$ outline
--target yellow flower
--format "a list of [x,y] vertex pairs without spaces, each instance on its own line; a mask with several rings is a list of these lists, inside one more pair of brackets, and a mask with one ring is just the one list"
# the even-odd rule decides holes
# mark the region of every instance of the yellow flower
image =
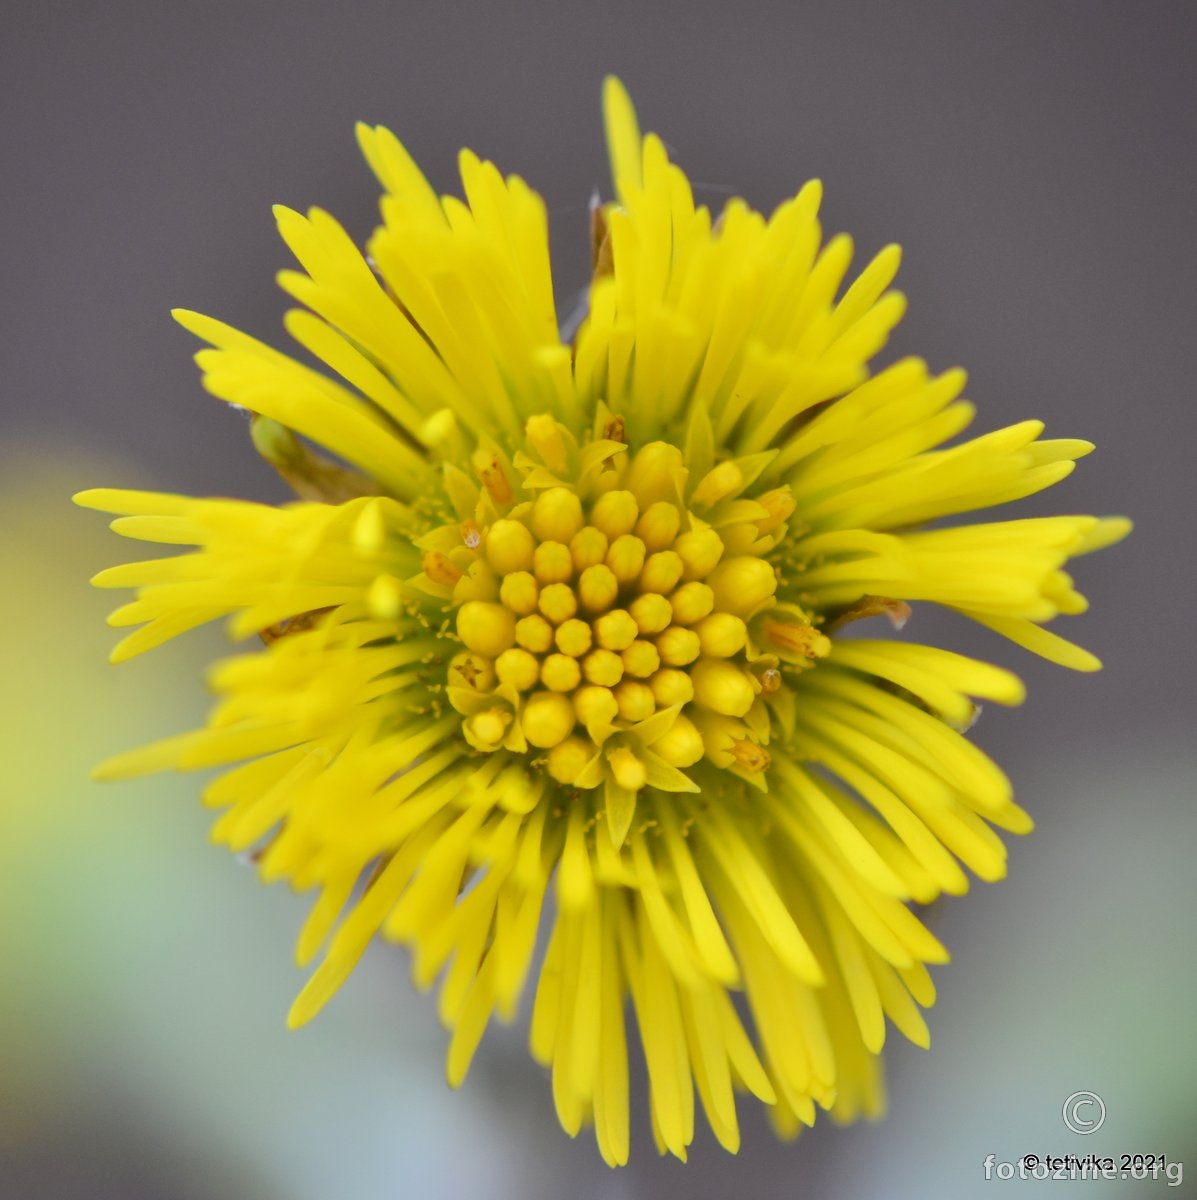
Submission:
[[96,584],[137,589],[110,623],[138,627],[113,652],[117,662],[213,619],[266,646],[217,664],[210,680],[219,698],[207,727],[113,759],[98,771],[106,779],[166,769],[223,768],[203,795],[221,813],[214,836],[235,851],[255,849],[261,875],[318,894],[297,946],[300,963],[324,956],[290,1012],[293,1026],[308,1021],[340,986],[376,934],[412,947],[416,984],[440,983],[450,1083],[460,1084],[491,1015],[510,1021],[532,975],[531,1054],[550,1069],[557,1114],[570,1135],[591,1122],[608,1163],[628,1158],[627,997],[645,1047],[653,1130],[661,1150],[686,1158],[698,1099],[719,1142],[737,1149],[736,1091],[753,1093],[788,1134],[826,1108],[841,1120],[880,1112],[886,1019],[921,1046],[934,989],[926,967],[948,955],[911,909],[937,897],[1004,874],[1006,848],[992,829],[1030,830],[1002,772],[963,737],[979,699],[1017,705],[1024,688],[1007,670],[896,638],[841,636],[848,622],[887,615],[900,628],[912,600],[945,604],[1048,659],[1085,671],[1099,663],[1043,626],[1086,607],[1063,565],[1124,535],[1127,521],[1068,515],[926,529],[932,520],[1016,500],[1064,479],[1089,443],[1044,439],[1034,420],[947,446],[972,420],[959,369],[936,375],[912,357],[870,376],[867,367],[906,307],[890,286],[900,254],[888,246],[841,292],[853,249],[843,235],[822,244],[815,182],[765,218],[733,199],[714,222],[655,136],[642,137],[624,88],[608,79],[603,97],[617,200],[593,211],[594,265],[587,315],[571,345],[558,332],[542,199],[467,151],[459,159],[466,200],[437,197],[392,133],[360,126],[361,148],[385,189],[381,224],[363,256],[328,213],[277,210],[280,232],[303,267],[279,282],[303,307],[287,313],[287,331],[329,371],[314,370],[207,316],[175,314],[210,346],[197,356],[209,392],[252,413],[254,442],[301,496],[285,506],[114,490],[85,491],[77,501],[115,514],[119,534],[194,549],[103,571]]

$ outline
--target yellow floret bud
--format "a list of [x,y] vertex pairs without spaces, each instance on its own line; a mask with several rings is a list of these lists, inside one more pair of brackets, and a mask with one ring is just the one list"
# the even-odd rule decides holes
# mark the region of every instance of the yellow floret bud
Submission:
[[533,561],[534,541],[532,534],[522,522],[509,519],[500,519],[492,524],[486,534],[485,549],[487,559],[496,572],[503,574],[525,570],[531,566]]
[[692,530],[679,536],[672,547],[681,557],[685,567],[684,577],[689,580],[705,578],[714,568],[723,554],[724,548],[722,541],[714,529],[704,529]]
[[554,634],[553,627],[538,613],[521,618],[515,625],[515,638],[519,645],[534,653],[543,653],[549,649],[553,643]]
[[714,594],[716,607],[720,610],[749,617],[775,594],[777,579],[773,568],[766,560],[751,556],[741,556],[721,562],[711,574],[708,580]]
[[607,687],[612,687],[622,679],[624,667],[620,655],[608,649],[595,649],[583,661],[583,672],[590,683]]
[[526,615],[536,611],[539,594],[539,586],[534,576],[529,571],[517,571],[504,577],[500,586],[500,598],[503,604],[517,614]]
[[466,687],[479,692],[490,692],[495,684],[495,669],[490,659],[466,651],[453,656],[447,672],[449,686]]
[[673,617],[672,605],[664,596],[654,593],[648,593],[638,597],[627,609],[635,622],[641,634],[652,634],[659,633],[670,625]]
[[728,658],[742,650],[747,642],[747,627],[741,618],[728,613],[718,612],[707,616],[696,626],[695,631],[698,635],[704,655],[720,658]]
[[704,756],[705,748],[701,735],[693,722],[683,715],[679,715],[667,733],[652,744],[652,750],[671,765],[680,768],[688,767],[698,762]]
[[572,588],[566,583],[553,583],[543,588],[539,595],[538,606],[542,614],[554,624],[560,624],[573,617],[577,610],[577,598]]
[[528,442],[537,452],[546,466],[559,475],[567,469],[567,451],[561,429],[553,418],[545,412],[529,418],[525,426],[525,432]]
[[693,581],[683,585],[671,595],[670,600],[673,611],[673,620],[683,625],[695,624],[710,613],[714,606],[714,594],[708,584]]
[[728,661],[719,659],[702,659],[691,669],[691,676],[694,686],[696,703],[715,712],[729,716],[742,717],[749,711],[755,698],[755,691],[746,673],[739,667]]
[[639,507],[631,492],[624,490],[614,490],[606,493],[595,502],[591,515],[591,523],[605,534],[610,541],[633,531],[639,515]]
[[656,593],[665,595],[671,592],[682,577],[684,566],[683,561],[677,553],[671,550],[655,552],[645,563],[639,579],[639,591],[646,593]]
[[618,785],[628,790],[637,791],[644,787],[647,780],[646,768],[629,748],[620,746],[608,752],[607,759],[613,778]]
[[599,646],[609,650],[620,651],[631,645],[639,633],[638,627],[629,613],[622,609],[616,609],[601,616],[594,622],[594,633]]
[[555,640],[558,648],[561,652],[574,658],[580,657],[590,649],[592,642],[592,630],[586,622],[573,618],[562,623],[556,631]]
[[651,552],[667,549],[679,532],[681,515],[676,505],[667,501],[659,501],[648,507],[635,526],[635,533],[645,545],[647,550]]
[[452,602],[459,605],[471,600],[492,601],[497,598],[499,590],[499,580],[484,558],[476,558],[468,567],[453,587]]
[[671,500],[677,495],[677,483],[685,468],[681,450],[676,446],[666,442],[659,441],[647,444],[636,454],[625,475],[624,483],[635,496],[641,508],[645,509],[660,500]]
[[536,657],[524,649],[514,647],[503,652],[495,661],[495,673],[500,681],[520,691],[526,691],[533,687],[539,678],[540,672],[540,665]]
[[594,725],[609,725],[618,716],[619,706],[613,693],[608,687],[594,686],[583,686],[573,693],[573,701],[578,720],[588,727]]
[[573,573],[573,562],[568,546],[562,542],[552,541],[545,541],[536,546],[533,558],[533,567],[536,577],[541,584],[562,583],[568,581]]
[[679,704],[689,703],[694,697],[694,687],[689,675],[683,671],[671,668],[660,669],[647,681],[652,691],[657,704],[660,708],[667,708]]
[[650,641],[638,640],[622,652],[621,657],[625,673],[639,678],[646,678],[656,672],[660,665],[659,651]]
[[525,737],[530,744],[539,748],[549,748],[556,745],[569,735],[575,724],[575,716],[573,706],[565,696],[555,692],[544,691],[532,694],[524,705],[521,722]]
[[756,522],[757,528],[762,535],[771,533],[790,517],[795,509],[796,502],[789,487],[782,487],[770,491],[756,497],[756,501],[768,511],[769,516]]
[[742,489],[744,482],[742,472],[734,461],[725,461],[709,471],[697,485],[692,495],[692,503],[701,506],[710,506]]
[[627,721],[636,722],[643,720],[652,715],[656,707],[655,699],[651,690],[646,684],[633,680],[625,679],[615,688],[613,693],[617,703],[619,715]]
[[645,548],[643,543],[633,535],[623,535],[614,540],[610,545],[606,557],[606,563],[620,583],[629,583],[637,579],[645,562]]
[[609,542],[606,534],[593,526],[587,526],[580,530],[571,538],[569,546],[574,567],[578,573],[589,567],[603,562],[608,549]]
[[547,769],[552,778],[558,782],[567,785],[573,784],[582,771],[595,754],[594,744],[579,737],[571,737],[553,747],[547,758]]
[[698,658],[701,651],[701,646],[698,636],[691,630],[675,625],[667,629],[657,638],[656,645],[662,662],[670,666],[684,666]]
[[543,662],[540,673],[541,681],[553,692],[570,692],[581,682],[581,671],[577,660],[564,654],[556,653],[548,656]]
[[515,618],[513,613],[502,605],[480,601],[469,601],[458,609],[456,625],[458,636],[469,649],[479,654],[493,658],[512,645],[515,639]]
[[578,582],[577,590],[583,610],[593,613],[603,612],[614,603],[618,595],[619,583],[611,569],[603,563],[585,568]]
[[582,528],[583,520],[581,501],[575,492],[565,487],[554,487],[541,492],[534,503],[532,513],[532,524],[537,537],[544,541],[567,543]]

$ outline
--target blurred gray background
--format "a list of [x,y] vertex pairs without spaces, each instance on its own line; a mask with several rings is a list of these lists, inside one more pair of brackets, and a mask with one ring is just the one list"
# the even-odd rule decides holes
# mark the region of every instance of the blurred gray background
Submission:
[[[30,4],[7,6],[0,55],[3,232],[0,589],[0,738],[0,1196],[3,1200],[238,1197],[248,1200],[388,1200],[409,1197],[810,1197],[851,1200],[988,1196],[1040,1184],[982,1180],[984,1155],[1166,1153],[1196,1176],[1194,990],[1197,984],[1192,646],[1193,546],[1197,7],[1192,3],[550,3]],[[606,182],[598,86],[610,70],[628,83],[645,126],[660,132],[710,205],[737,191],[766,211],[812,175],[826,181],[825,227],[854,234],[862,261],[891,239],[907,250],[899,281],[912,303],[892,350],[969,368],[980,432],[1032,416],[1099,446],[1069,482],[1021,510],[1127,512],[1139,526],[1129,543],[1076,566],[1095,611],[1063,629],[1107,660],[1101,676],[1075,676],[919,611],[911,630],[1015,665],[1032,689],[1022,711],[985,713],[975,736],[1008,770],[1040,829],[1012,847],[1009,881],[945,903],[929,918],[951,949],[926,1053],[891,1042],[890,1115],[882,1125],[816,1129],[783,1146],[746,1104],[744,1150],[731,1159],[701,1130],[688,1166],[657,1159],[648,1134],[642,1070],[633,1085],[633,1165],[610,1173],[586,1134],[573,1144],[557,1129],[546,1080],[524,1053],[522,1029],[493,1031],[462,1093],[447,1091],[432,999],[413,995],[401,954],[378,947],[314,1027],[288,1035],[282,1019],[301,978],[290,956],[305,905],[208,845],[194,778],[96,788],[84,776],[97,757],[202,719],[201,665],[222,643],[207,633],[116,671],[105,666],[107,597],[87,591],[86,576],[128,550],[65,500],[74,489],[107,482],[278,499],[282,492],[253,454],[240,419],[202,393],[170,306],[199,308],[281,345],[284,302],[272,274],[290,263],[269,217],[272,202],[329,208],[361,239],[375,222],[377,191],[351,136],[357,118],[392,126],[440,190],[455,190],[454,158],[462,144],[522,175],[547,198],[562,309],[586,282],[586,199]],[[1095,1137],[1070,1135],[1059,1118],[1064,1097],[1083,1088],[1103,1095],[1109,1118]],[[1160,1194],[1162,1181],[1089,1184],[1087,1195]]]

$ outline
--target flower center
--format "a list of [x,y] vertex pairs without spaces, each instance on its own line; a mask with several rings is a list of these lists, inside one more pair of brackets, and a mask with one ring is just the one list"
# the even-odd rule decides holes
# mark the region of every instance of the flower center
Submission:
[[[694,788],[682,771],[705,761],[752,775],[768,768],[769,703],[782,687],[780,650],[811,657],[826,650],[824,635],[786,616],[776,602],[777,573],[764,555],[788,512],[781,491],[746,501],[744,473],[734,461],[715,465],[693,484],[677,447],[653,442],[632,455],[620,440],[600,439],[580,448],[565,443],[563,428],[542,417],[529,422],[531,450],[514,456],[514,469],[488,450],[475,457],[479,499],[457,528],[444,527],[423,540],[425,576],[451,593],[453,625],[463,648],[450,662],[446,695],[463,717],[463,735],[477,751],[526,753],[538,759],[558,783],[587,789],[608,782],[633,792],[643,787]],[[524,475],[522,489],[510,481],[517,470]]]

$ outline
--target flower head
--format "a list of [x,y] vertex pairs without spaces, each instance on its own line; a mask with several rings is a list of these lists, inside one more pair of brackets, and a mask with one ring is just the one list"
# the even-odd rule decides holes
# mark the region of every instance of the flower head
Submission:
[[1075,515],[926,528],[935,519],[1016,500],[1064,479],[1089,443],[1042,439],[1038,421],[953,443],[973,418],[960,370],[935,375],[917,358],[868,374],[906,302],[889,288],[900,254],[887,247],[843,290],[853,248],[845,236],[822,244],[814,182],[765,218],[733,199],[714,222],[655,136],[642,137],[623,87],[609,79],[604,98],[617,200],[593,211],[595,272],[586,317],[571,345],[559,335],[541,198],[466,151],[460,162],[466,201],[436,195],[389,131],[360,127],[361,148],[383,185],[382,222],[364,257],[327,213],[277,210],[280,231],[303,267],[279,282],[303,307],[287,314],[287,331],[327,369],[317,371],[203,315],[175,314],[210,346],[197,356],[209,392],[252,413],[254,443],[301,497],[287,506],[110,490],[82,493],[78,502],[119,514],[118,533],[193,549],[103,571],[96,584],[137,589],[110,622],[138,627],[113,652],[122,660],[212,619],[265,646],[215,665],[216,706],[206,727],[111,760],[101,776],[219,766],[204,799],[222,811],[214,835],[235,851],[254,849],[260,875],[317,893],[297,951],[302,964],[324,955],[291,1011],[292,1024],[307,1022],[339,987],[376,934],[411,946],[419,986],[439,980],[451,1083],[461,1082],[491,1015],[510,1020],[532,989],[531,1053],[550,1069],[558,1115],[570,1134],[592,1122],[605,1159],[624,1163],[628,1154],[627,997],[645,1047],[657,1144],[683,1158],[694,1134],[695,1092],[718,1140],[738,1147],[735,1091],[754,1093],[789,1133],[824,1107],[843,1120],[882,1108],[879,1057],[888,1021],[920,1045],[934,991],[926,966],[948,956],[911,907],[969,886],[962,865],[986,881],[1004,875],[1005,846],[992,829],[1029,830],[1004,775],[963,736],[979,698],[1016,705],[1024,689],[1007,670],[893,636],[844,636],[851,622],[887,616],[899,628],[917,600],[946,605],[1061,664],[1091,671],[1097,660],[1043,627],[1086,606],[1063,567],[1070,558],[1120,538],[1127,522]]

